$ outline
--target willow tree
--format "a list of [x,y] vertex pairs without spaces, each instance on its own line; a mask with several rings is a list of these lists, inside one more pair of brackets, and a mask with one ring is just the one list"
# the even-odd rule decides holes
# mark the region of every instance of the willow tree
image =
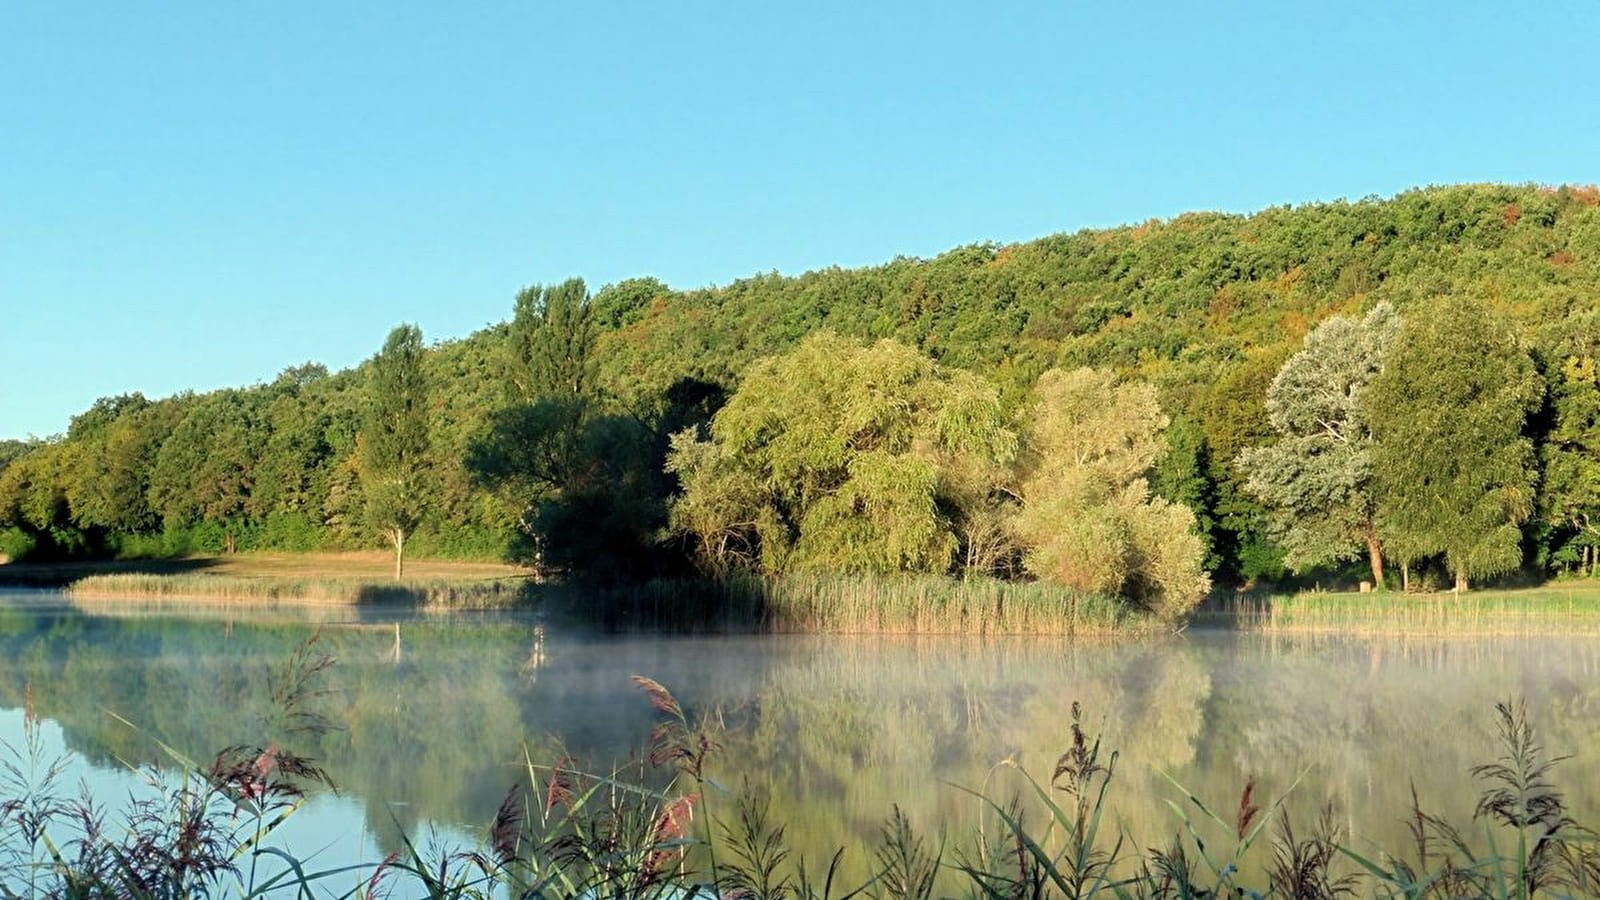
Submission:
[[1210,587],[1202,567],[1205,546],[1193,532],[1194,514],[1186,507],[1152,495],[1147,476],[1164,447],[1160,434],[1168,422],[1150,385],[1140,382],[1119,382],[1112,372],[1084,368],[1072,371],[1052,370],[1043,373],[1033,390],[1024,433],[1019,490],[1022,506],[1014,525],[1026,568],[1036,576],[1085,591],[1129,596],[1163,617],[1176,618],[1191,610]]
[[1357,557],[1364,549],[1375,586],[1382,587],[1384,575],[1372,461],[1375,443],[1364,402],[1368,387],[1379,372],[1400,323],[1392,307],[1383,302],[1361,319],[1334,316],[1307,334],[1303,349],[1285,362],[1267,390],[1266,409],[1279,441],[1269,446],[1245,449],[1236,460],[1250,491],[1267,504],[1273,537],[1287,551],[1285,565],[1297,571]]
[[1521,525],[1533,510],[1535,477],[1533,446],[1523,432],[1526,418],[1538,405],[1543,392],[1532,362],[1504,323],[1480,301],[1442,298],[1407,316],[1381,373],[1372,382],[1366,404],[1376,444],[1372,455],[1382,528],[1404,560],[1442,554],[1460,592],[1471,580],[1514,570],[1521,564]]
[[951,465],[1009,462],[1015,448],[1014,434],[1006,427],[996,388],[975,376],[946,369],[909,347],[887,340],[868,346],[830,332],[818,332],[786,354],[760,359],[745,373],[738,390],[712,420],[708,439],[687,431],[675,436],[667,467],[680,478],[684,492],[671,513],[674,530],[695,537],[707,562],[717,569],[744,564],[770,572],[809,570],[872,572],[949,572],[962,550],[966,511],[946,489]]
[[402,579],[406,541],[423,519],[428,507],[429,489],[428,455],[429,449],[428,391],[424,374],[422,333],[415,325],[396,326],[380,351],[371,361],[366,412],[359,440],[361,478],[370,523],[387,535],[395,550],[395,578]]

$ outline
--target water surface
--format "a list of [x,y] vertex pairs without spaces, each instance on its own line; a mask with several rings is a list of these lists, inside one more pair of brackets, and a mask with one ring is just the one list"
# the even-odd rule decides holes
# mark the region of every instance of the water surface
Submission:
[[638,753],[658,715],[629,678],[644,673],[673,689],[690,713],[715,725],[721,746],[709,767],[720,784],[768,793],[794,847],[816,860],[840,844],[870,843],[895,804],[921,827],[958,833],[973,821],[977,803],[954,784],[1006,795],[1021,786],[1014,764],[1045,778],[1069,740],[1068,713],[1073,702],[1118,757],[1112,804],[1137,848],[1165,843],[1179,822],[1165,800],[1183,800],[1168,776],[1220,809],[1233,810],[1247,778],[1258,779],[1257,801],[1289,792],[1285,807],[1304,822],[1330,803],[1357,846],[1404,847],[1406,809],[1413,784],[1425,807],[1463,825],[1470,822],[1477,791],[1467,770],[1496,756],[1494,702],[1521,696],[1550,750],[1573,755],[1554,772],[1581,822],[1600,823],[1600,646],[1594,639],[1515,638],[1440,640],[1277,638],[1205,630],[1154,642],[1075,643],[1052,639],[971,640],[892,637],[608,637],[548,632],[531,618],[499,614],[418,615],[349,609],[249,610],[104,603],[76,604],[44,592],[0,593],[0,738],[17,745],[27,689],[51,741],[77,755],[75,770],[99,793],[123,796],[133,785],[132,767],[172,764],[165,746],[204,760],[226,745],[266,741],[274,675],[311,635],[339,662],[324,675],[319,707],[337,727],[297,748],[318,758],[339,786],[339,796],[319,796],[284,832],[291,850],[326,861],[376,860],[402,847],[401,834],[448,843],[481,835],[508,787],[521,777],[524,751],[549,762],[567,753],[600,770]]

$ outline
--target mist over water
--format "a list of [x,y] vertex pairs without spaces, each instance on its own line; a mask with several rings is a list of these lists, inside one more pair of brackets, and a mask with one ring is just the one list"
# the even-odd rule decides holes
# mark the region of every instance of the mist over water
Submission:
[[[869,636],[609,637],[548,631],[530,617],[488,614],[421,616],[351,609],[253,610],[70,604],[53,594],[0,593],[0,738],[18,746],[27,687],[53,741],[76,754],[92,785],[124,785],[126,765],[171,765],[162,743],[202,761],[227,745],[282,740],[318,760],[341,789],[339,797],[319,797],[283,838],[295,851],[378,858],[439,828],[447,841],[482,834],[510,784],[525,777],[524,752],[545,763],[569,754],[593,772],[639,756],[658,715],[629,677],[646,674],[673,690],[690,715],[714,728],[720,746],[708,769],[721,786],[766,793],[796,852],[824,861],[840,843],[851,846],[847,864],[865,866],[870,843],[895,804],[921,828],[958,835],[977,818],[978,802],[956,784],[1002,797],[1022,788],[1016,765],[1046,781],[1069,740],[1069,707],[1081,704],[1085,724],[1118,753],[1110,804],[1138,848],[1166,843],[1179,823],[1166,801],[1186,802],[1168,776],[1227,816],[1251,776],[1262,807],[1289,791],[1284,807],[1302,823],[1330,804],[1356,846],[1408,847],[1405,818],[1413,784],[1426,809],[1469,825],[1478,789],[1467,770],[1496,756],[1494,702],[1521,697],[1549,753],[1571,755],[1553,774],[1580,823],[1600,823],[1600,641],[1556,638],[1370,639],[1284,638],[1205,630],[1157,641],[1089,643],[1033,638],[975,640]],[[317,649],[337,657],[317,706],[338,727],[319,736],[272,734],[271,685],[297,648],[320,629]]]

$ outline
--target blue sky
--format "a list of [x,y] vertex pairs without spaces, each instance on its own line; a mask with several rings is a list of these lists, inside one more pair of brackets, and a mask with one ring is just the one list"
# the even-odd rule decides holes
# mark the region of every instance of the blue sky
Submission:
[[372,354],[395,323],[417,322],[430,341],[458,337],[506,317],[519,287],[580,274],[596,286],[638,274],[693,288],[763,271],[868,264],[984,240],[1010,241],[1203,209],[1236,211],[1463,181],[1600,181],[1600,122],[1592,89],[1600,82],[1600,3],[1083,4],[773,3],[85,3],[20,0],[0,5],[0,437],[55,434],[98,396],[137,390],[153,396],[261,381],[307,359],[342,368]]

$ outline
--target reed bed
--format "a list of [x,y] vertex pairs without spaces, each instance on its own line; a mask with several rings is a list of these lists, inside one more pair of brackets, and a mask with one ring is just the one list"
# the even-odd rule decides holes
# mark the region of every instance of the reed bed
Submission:
[[526,604],[534,586],[530,578],[495,578],[475,580],[420,579],[395,582],[374,579],[186,574],[119,573],[88,576],[70,583],[65,592],[75,599],[114,600],[164,600],[283,604],[340,605],[391,604],[436,609],[501,609]]
[[974,635],[1034,634],[1041,635],[1126,634],[1161,630],[1161,623],[1118,599],[1037,583],[1017,583],[988,579],[961,580],[935,576],[876,577],[802,574],[768,577],[738,575],[719,580],[662,580],[605,589],[563,586],[557,608],[613,629],[736,631],[790,633]]
[[989,579],[959,580],[927,576],[890,579],[868,579],[802,575],[773,580],[766,593],[763,624],[768,630],[807,632],[939,634],[1064,634],[1122,632],[1146,626],[1151,620],[1137,615],[1120,600],[1040,583],[1012,583]]
[[1227,601],[1219,610],[1245,629],[1267,632],[1300,633],[1334,632],[1343,634],[1470,635],[1600,634],[1600,585],[1582,584],[1573,586],[1557,585],[1522,590],[1424,594],[1311,592],[1258,599],[1245,597]]
[[539,583],[532,578],[418,579],[399,582],[372,578],[198,573],[118,573],[88,575],[71,582],[65,590],[74,600],[233,603],[342,606],[389,604],[431,609],[499,609],[534,606],[568,619],[615,631],[664,631],[1009,635],[1102,635],[1155,632],[1163,625],[1118,599],[1037,583],[1016,583],[987,579],[962,580],[933,576],[873,577],[826,575],[753,576],[736,574],[722,579],[663,579],[634,584]]

